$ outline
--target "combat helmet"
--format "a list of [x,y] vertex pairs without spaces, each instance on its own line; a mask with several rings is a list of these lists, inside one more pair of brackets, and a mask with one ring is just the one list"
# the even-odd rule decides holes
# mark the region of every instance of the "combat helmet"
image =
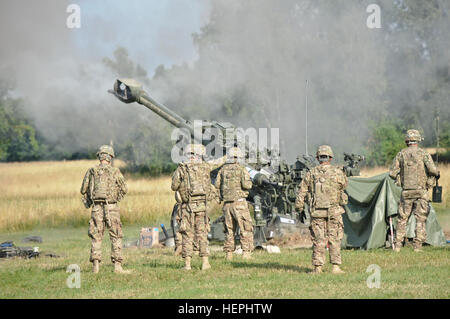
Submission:
[[334,155],[332,150],[330,146],[326,145],[322,145],[318,147],[316,154],[317,157],[324,156],[334,157]]
[[241,158],[243,155],[243,153],[240,148],[236,147],[233,147],[229,149],[227,153],[227,157],[232,158]]
[[423,139],[421,136],[419,131],[414,129],[408,129],[405,135],[405,142],[419,142],[423,140]]
[[96,154],[99,159],[101,155],[102,154],[106,154],[112,157],[113,159],[115,156],[114,151],[112,147],[113,146],[105,145],[101,145],[97,153]]
[[194,154],[200,156],[204,156],[206,153],[206,149],[204,145],[200,144],[190,144],[186,146],[185,150],[186,154]]

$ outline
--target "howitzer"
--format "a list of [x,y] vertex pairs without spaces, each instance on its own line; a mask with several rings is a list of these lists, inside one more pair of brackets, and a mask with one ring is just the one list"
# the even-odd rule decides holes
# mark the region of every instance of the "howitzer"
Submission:
[[178,128],[187,130],[192,138],[198,143],[202,143],[203,145],[207,145],[213,142],[224,148],[227,146],[234,146],[234,142],[236,138],[236,127],[226,122],[209,121],[203,120],[199,125],[183,118],[164,105],[156,101],[144,91],[142,85],[133,79],[117,79],[112,90],[107,90],[124,103],[129,103],[136,102],[143,105],[167,121],[174,126]]
[[[261,246],[267,239],[282,236],[285,232],[306,230],[309,223],[309,217],[308,206],[304,211],[306,218],[300,218],[294,206],[299,184],[304,177],[307,171],[316,165],[315,160],[312,156],[298,156],[296,161],[292,166],[283,161],[279,161],[279,153],[265,149],[264,151],[256,150],[256,154],[251,154],[252,150],[245,144],[245,156],[256,155],[256,163],[248,164],[246,168],[250,174],[253,184],[247,200],[253,206],[255,225],[254,237],[255,247]],[[205,145],[212,143],[218,144],[226,154],[227,147],[235,146],[238,138],[238,131],[233,124],[214,121],[200,121],[199,125],[183,118],[164,105],[156,101],[143,90],[142,85],[132,79],[117,79],[114,85],[114,89],[108,91],[125,103],[136,102],[143,105],[157,114],[177,128],[186,129],[194,140]],[[223,219],[219,218],[212,223],[209,238],[223,240]],[[175,232],[177,223],[175,218],[176,210],[174,209],[172,215],[172,228]],[[358,162],[351,161],[349,173],[358,173],[354,170]],[[204,133],[211,128],[216,130],[213,135]],[[214,180],[216,171],[210,176]]]
[[359,164],[360,162],[365,160],[365,157],[361,155],[344,153],[344,160],[347,164],[343,167],[344,171],[348,177],[353,176],[358,176],[360,175]]

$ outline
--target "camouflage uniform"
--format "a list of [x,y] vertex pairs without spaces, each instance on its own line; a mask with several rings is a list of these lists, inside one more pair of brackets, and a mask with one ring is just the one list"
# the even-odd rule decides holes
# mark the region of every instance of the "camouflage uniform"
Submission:
[[112,148],[108,146],[102,146],[97,154],[100,160],[106,160],[110,163],[102,163],[88,170],[85,175],[81,188],[81,192],[86,206],[88,207],[92,206],[91,218],[89,222],[89,227],[88,234],[91,239],[91,248],[90,261],[95,264],[101,262],[101,245],[105,228],[108,228],[111,241],[111,261],[120,266],[123,260],[121,251],[123,234],[118,203],[124,196],[127,192],[127,187],[124,178],[119,169],[110,165],[111,160],[114,155]]
[[428,193],[428,189],[433,186],[435,180],[433,176],[439,176],[439,173],[430,155],[424,150],[418,147],[413,146],[422,140],[420,133],[416,130],[408,130],[405,139],[407,143],[412,145],[400,151],[396,156],[390,169],[390,177],[396,180],[398,185],[402,187],[402,192],[398,212],[398,221],[395,245],[398,251],[402,245],[406,232],[406,224],[412,212],[416,219],[416,236],[413,244],[415,249],[419,251],[426,238],[426,222],[429,212],[428,201],[429,203]]
[[[175,219],[176,223],[178,226],[175,231],[175,239],[174,237],[175,244],[175,248],[174,246],[176,256],[181,254],[182,246],[182,235],[179,229],[181,222],[181,217],[182,213],[181,208],[182,200],[181,202],[181,197],[178,191],[176,191],[175,194],[175,198],[177,202],[174,206],[173,211],[174,213],[175,211]],[[199,253],[199,249],[198,236],[194,235],[193,248],[194,253]]]
[[[219,166],[214,164],[206,163],[201,158],[198,162],[180,163],[173,175],[171,189],[179,192],[182,202],[180,205],[181,217],[180,226],[179,230],[182,235],[182,258],[189,258],[185,261],[189,263],[189,267],[187,264],[185,268],[190,270],[190,259],[193,254],[193,244],[195,236],[198,236],[199,256],[203,258],[205,267],[203,269],[209,268],[209,263],[206,262],[209,255],[207,237],[210,230],[210,221],[207,212],[207,205],[211,195],[211,180],[210,175],[211,171]],[[196,144],[188,147],[188,153],[191,148],[193,155],[200,156],[204,155],[204,146]]]
[[223,210],[225,218],[225,229],[226,237],[224,245],[224,250],[226,253],[233,252],[235,249],[234,233],[238,224],[240,231],[240,240],[244,256],[253,251],[253,225],[246,198],[252,186],[252,182],[249,174],[245,168],[235,160],[237,156],[233,157],[234,153],[239,154],[238,150],[231,149],[229,152],[230,159],[234,157],[219,170],[215,183],[215,187],[220,190],[220,199],[224,201]]
[[[341,256],[340,249],[343,236],[343,224],[342,215],[345,211],[343,207],[348,202],[348,198],[344,191],[348,183],[348,179],[341,168],[325,163],[311,169],[302,181],[300,185],[298,194],[296,198],[295,206],[298,211],[302,211],[304,207],[305,196],[311,211],[311,221],[310,230],[313,242],[313,249],[312,264],[320,270],[325,262],[326,244],[329,243],[329,248],[330,260],[333,265],[341,265]],[[319,147],[317,155],[327,154],[331,159],[333,156],[332,149],[328,146],[324,145]]]

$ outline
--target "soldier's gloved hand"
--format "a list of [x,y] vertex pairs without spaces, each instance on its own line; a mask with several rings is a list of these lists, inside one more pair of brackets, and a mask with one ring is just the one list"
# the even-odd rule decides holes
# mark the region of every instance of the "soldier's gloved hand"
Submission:
[[440,178],[440,171],[437,172],[436,180],[439,180]]

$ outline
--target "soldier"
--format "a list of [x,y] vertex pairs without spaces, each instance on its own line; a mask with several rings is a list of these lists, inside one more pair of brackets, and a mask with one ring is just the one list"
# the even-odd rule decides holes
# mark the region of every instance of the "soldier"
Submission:
[[296,198],[295,206],[298,211],[302,211],[304,207],[305,196],[307,198],[311,214],[311,224],[310,229],[313,241],[313,248],[312,263],[314,267],[313,273],[321,273],[325,260],[326,246],[328,241],[329,245],[330,260],[333,265],[332,270],[333,273],[345,273],[340,269],[341,259],[340,247],[343,236],[343,224],[342,215],[345,211],[343,207],[348,202],[348,198],[344,191],[347,185],[348,180],[342,169],[336,166],[332,166],[330,163],[333,157],[333,153],[331,147],[327,145],[318,146],[316,157],[320,164],[310,170],[302,181],[299,188],[299,192]]
[[130,271],[123,270],[121,265],[123,260],[121,251],[123,234],[118,203],[124,196],[127,192],[127,187],[123,176],[118,168],[111,166],[111,162],[114,157],[114,151],[112,147],[107,145],[102,145],[97,153],[100,164],[88,170],[85,175],[81,188],[81,192],[86,208],[92,207],[92,212],[90,221],[88,234],[91,239],[91,249],[90,260],[93,264],[93,272],[98,273],[101,260],[101,245],[105,227],[109,228],[109,234],[111,242],[111,260],[114,264],[114,271],[117,273],[129,273]]
[[239,226],[240,232],[240,240],[243,252],[243,258],[250,259],[253,248],[253,225],[246,199],[248,192],[252,186],[252,182],[249,174],[245,167],[238,162],[242,155],[242,151],[235,147],[228,150],[227,161],[219,171],[215,182],[215,186],[220,192],[220,199],[224,202],[223,211],[225,218],[225,229],[226,237],[224,245],[224,250],[227,260],[232,260],[232,254],[235,249],[235,245],[234,234],[237,226]]
[[210,229],[209,218],[207,214],[207,205],[212,192],[212,188],[210,175],[211,171],[223,163],[208,163],[203,160],[205,153],[205,147],[200,144],[191,144],[186,147],[186,152],[189,158],[188,163],[180,163],[173,175],[171,189],[180,193],[181,201],[181,214],[180,231],[182,235],[182,256],[185,260],[185,265],[184,269],[191,270],[191,260],[193,253],[193,242],[196,235],[198,237],[199,255],[202,259],[202,271],[211,268],[208,259],[209,254],[207,237]]
[[428,200],[428,189],[433,186],[435,179],[440,177],[440,173],[437,169],[430,155],[424,150],[418,147],[418,143],[423,140],[418,130],[409,129],[405,136],[405,142],[408,147],[401,150],[396,156],[390,169],[390,177],[396,180],[398,184],[402,189],[398,212],[398,220],[395,244],[395,251],[399,252],[403,242],[406,232],[406,226],[409,216],[413,213],[416,219],[416,236],[413,241],[414,251],[419,252],[423,243],[426,239],[426,221],[429,213]]

